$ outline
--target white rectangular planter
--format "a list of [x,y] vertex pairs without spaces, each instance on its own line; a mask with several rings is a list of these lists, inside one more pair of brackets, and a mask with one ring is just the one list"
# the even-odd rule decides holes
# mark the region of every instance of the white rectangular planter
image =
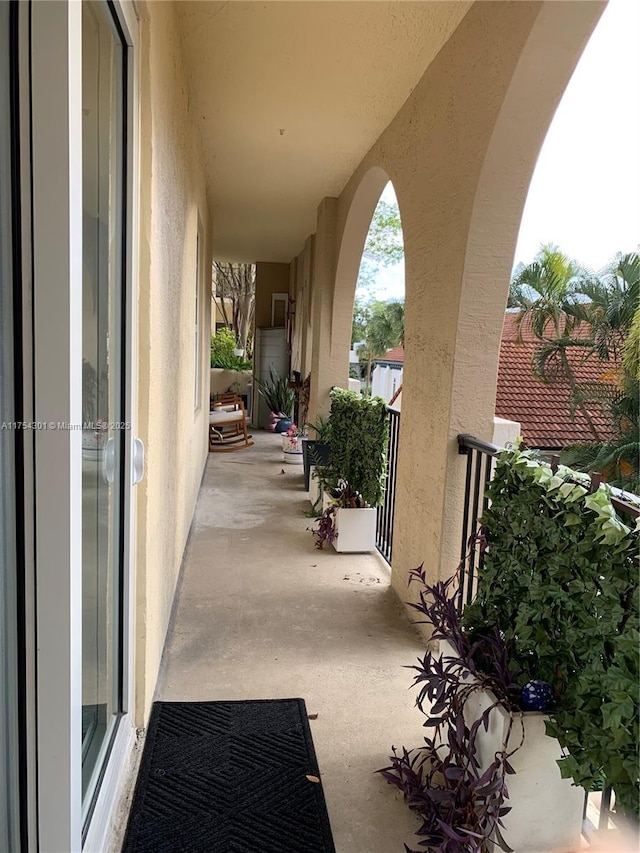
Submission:
[[335,517],[335,521],[337,536],[333,543],[336,552],[363,552],[375,550],[376,544],[376,508],[338,508]]
[[[508,744],[510,750],[520,745],[524,726],[524,744],[509,760],[516,773],[506,778],[509,797],[505,804],[512,809],[504,818],[504,839],[515,853],[569,853],[580,849],[584,791],[567,779],[562,779],[556,760],[561,757],[561,750],[557,740],[545,735],[545,714],[534,712],[525,712],[515,717]],[[476,740],[477,754],[483,772],[501,749],[508,730],[509,716],[503,706],[497,706],[490,714],[488,732],[481,726]],[[466,722],[469,727],[496,699],[490,691],[479,690],[467,700],[465,714]],[[440,648],[444,658],[455,653],[448,642],[440,641]]]

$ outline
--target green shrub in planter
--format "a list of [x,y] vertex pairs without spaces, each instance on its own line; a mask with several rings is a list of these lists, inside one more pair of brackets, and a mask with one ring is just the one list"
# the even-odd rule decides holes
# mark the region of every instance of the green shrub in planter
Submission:
[[566,755],[559,763],[562,775],[591,791],[603,778],[614,787],[617,810],[637,817],[640,794],[638,787],[639,705],[640,648],[638,597],[638,535],[616,515],[605,486],[590,495],[587,487],[575,482],[576,474],[561,465],[555,476],[549,467],[538,464],[530,453],[516,450],[501,453],[488,494],[490,503],[483,518],[487,549],[479,577],[477,598],[465,608],[463,622],[468,631],[482,634],[497,628],[507,645],[511,661],[523,670],[522,680],[540,679],[552,685],[554,698],[546,733],[557,738]]
[[330,467],[340,479],[345,481],[360,494],[368,506],[375,507],[382,502],[388,438],[388,416],[386,403],[381,397],[365,397],[347,390],[335,388],[331,392],[331,440]]

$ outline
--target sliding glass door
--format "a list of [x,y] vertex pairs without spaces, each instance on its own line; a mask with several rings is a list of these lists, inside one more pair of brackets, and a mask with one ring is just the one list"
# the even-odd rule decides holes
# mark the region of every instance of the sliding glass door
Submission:
[[82,413],[83,422],[82,459],[82,789],[85,816],[95,793],[122,705],[122,649],[121,634],[122,606],[124,489],[128,487],[123,471],[128,428],[124,418],[125,318],[124,230],[125,173],[126,55],[119,30],[107,2],[84,2],[82,15],[83,217]]
[[17,413],[14,372],[14,282],[15,270],[13,221],[15,212],[12,184],[12,145],[18,141],[12,138],[13,122],[7,118],[13,114],[10,95],[12,79],[10,40],[11,27],[10,23],[11,7],[9,3],[0,3],[0,113],[4,118],[0,125],[0,422],[0,579],[0,852],[15,853],[20,850],[19,755],[18,635],[19,629],[18,596],[18,562],[16,460],[16,440],[20,438],[12,424],[21,418]]

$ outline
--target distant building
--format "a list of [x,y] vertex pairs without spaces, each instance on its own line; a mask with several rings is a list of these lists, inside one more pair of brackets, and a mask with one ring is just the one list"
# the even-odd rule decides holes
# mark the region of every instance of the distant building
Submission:
[[404,349],[401,345],[390,350],[382,357],[375,360],[372,375],[372,394],[379,396],[388,402],[396,393],[402,383],[404,356]]
[[[570,387],[566,380],[557,379],[547,384],[536,378],[532,371],[532,357],[540,342],[527,329],[523,330],[523,342],[516,342],[518,331],[515,312],[505,312],[497,384],[495,413],[496,419],[519,423],[524,443],[529,447],[547,450],[558,450],[568,444],[595,439],[584,415],[578,409],[572,417],[569,406]],[[389,401],[402,385],[404,354],[404,347],[395,347],[375,361],[372,379],[372,393]],[[611,382],[612,365],[593,357],[583,362],[584,354],[576,350],[567,354],[578,383]],[[612,436],[612,426],[604,411],[596,404],[590,404],[587,409],[601,439]]]
[[[542,382],[532,374],[532,357],[540,342],[527,330],[523,329],[523,342],[517,343],[518,326],[516,321],[517,313],[507,311],[504,321],[500,354],[495,413],[497,417],[513,420],[519,422],[524,443],[529,447],[550,450],[557,450],[572,442],[591,441],[594,437],[585,417],[579,410],[572,417],[569,407],[570,386],[566,380],[557,379],[547,384]],[[578,383],[611,382],[609,378],[612,366],[593,357],[584,362],[584,353],[577,351],[568,351],[568,357]],[[587,409],[601,439],[606,439],[612,435],[612,425],[598,405],[592,404]]]

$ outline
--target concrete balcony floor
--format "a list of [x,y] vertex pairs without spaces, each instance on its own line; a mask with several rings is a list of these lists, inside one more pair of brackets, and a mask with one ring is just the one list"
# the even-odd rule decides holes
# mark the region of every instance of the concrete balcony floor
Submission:
[[413,844],[415,821],[397,791],[373,771],[386,765],[391,745],[413,747],[422,743],[421,715],[414,706],[411,672],[403,667],[412,664],[424,646],[390,586],[389,568],[378,554],[338,555],[331,549],[317,551],[306,528],[313,522],[302,514],[309,509],[300,466],[283,465],[280,439],[258,430],[253,448],[229,454],[210,454],[196,510],[164,654],[156,699],[170,701],[188,701],[304,697],[309,714],[318,714],[311,726],[337,852],[347,853],[402,853],[404,843]]

